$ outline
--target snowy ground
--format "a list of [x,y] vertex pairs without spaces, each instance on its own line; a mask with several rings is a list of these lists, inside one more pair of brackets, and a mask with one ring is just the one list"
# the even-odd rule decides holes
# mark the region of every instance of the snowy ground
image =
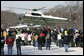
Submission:
[[[68,52],[65,52],[63,47],[60,48],[56,46],[53,44],[51,46],[51,50],[46,50],[46,47],[43,47],[42,50],[38,50],[38,47],[28,46],[21,46],[22,54],[23,55],[83,55],[83,48],[79,47],[70,47]],[[13,48],[13,55],[17,55],[16,45],[14,45]],[[5,55],[9,55],[7,53],[7,46],[5,44],[4,52],[5,50]]]

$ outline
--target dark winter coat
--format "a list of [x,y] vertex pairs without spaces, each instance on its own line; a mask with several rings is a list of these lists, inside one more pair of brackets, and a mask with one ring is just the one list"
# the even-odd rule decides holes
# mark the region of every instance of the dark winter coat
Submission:
[[38,43],[41,44],[42,44],[43,40],[43,38],[42,37],[38,37]]
[[62,36],[63,38],[63,43],[65,44],[69,44],[69,40],[68,36]]
[[1,37],[1,47],[4,46],[5,42],[5,38],[3,37]]
[[73,34],[74,30],[72,28],[68,30],[68,34],[71,35]]
[[49,44],[51,44],[51,37],[48,39],[46,39],[46,43]]
[[19,39],[16,39],[16,45],[17,47],[21,46],[21,38],[17,38]]

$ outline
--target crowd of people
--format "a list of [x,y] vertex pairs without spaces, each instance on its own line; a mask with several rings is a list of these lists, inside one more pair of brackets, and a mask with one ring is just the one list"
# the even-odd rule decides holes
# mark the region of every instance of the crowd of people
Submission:
[[12,55],[12,51],[14,43],[16,43],[17,53],[17,55],[21,55],[21,46],[29,45],[33,45],[34,47],[38,47],[38,50],[42,50],[42,47],[46,47],[46,50],[50,49],[52,43],[50,42],[54,42],[56,46],[63,47],[64,47],[65,51],[68,52],[68,48],[71,47],[80,47],[78,46],[83,47],[83,29],[71,28],[73,27],[67,28],[58,27],[54,28],[46,27],[33,28],[27,27],[29,28],[11,28],[8,30],[1,28],[1,55],[4,55],[4,44],[7,44],[8,51],[8,55]]

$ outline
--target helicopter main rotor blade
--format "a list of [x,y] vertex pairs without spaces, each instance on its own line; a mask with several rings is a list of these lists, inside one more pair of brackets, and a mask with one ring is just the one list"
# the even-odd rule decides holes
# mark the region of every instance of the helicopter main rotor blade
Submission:
[[43,10],[49,10],[47,9],[43,9],[47,7],[44,7],[36,9],[32,9],[22,8],[13,7],[9,7],[5,6],[8,8],[12,9],[16,9],[27,10],[36,10],[34,11]]
[[43,7],[36,10],[41,10],[47,7]]
[[16,9],[27,10],[33,10],[31,9],[22,8],[12,7],[6,7],[12,9]]

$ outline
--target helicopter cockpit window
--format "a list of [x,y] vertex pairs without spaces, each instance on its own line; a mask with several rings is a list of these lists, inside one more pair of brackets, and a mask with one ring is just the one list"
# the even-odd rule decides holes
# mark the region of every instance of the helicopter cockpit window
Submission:
[[33,13],[31,13],[32,15],[37,16],[41,16],[41,14]]

